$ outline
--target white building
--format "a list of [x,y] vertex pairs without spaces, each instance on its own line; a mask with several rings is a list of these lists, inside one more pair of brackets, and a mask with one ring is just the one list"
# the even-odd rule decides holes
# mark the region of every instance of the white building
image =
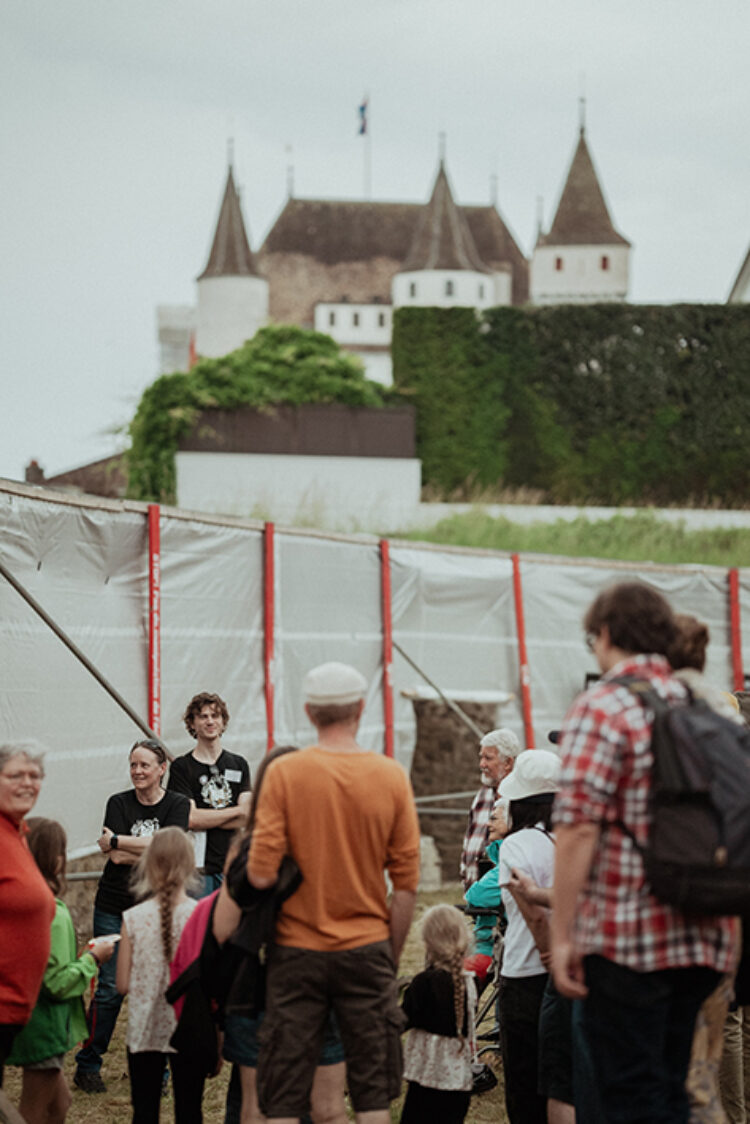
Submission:
[[530,278],[530,299],[533,304],[543,305],[573,303],[620,302],[627,300],[629,282],[629,265],[630,243],[614,227],[586,141],[585,130],[581,125],[579,138],[551,228],[547,234],[540,232],[532,255]]
[[441,158],[429,201],[424,204],[289,198],[256,254],[251,251],[231,165],[208,262],[198,281],[198,307],[162,306],[157,310],[161,373],[188,367],[196,356],[220,356],[238,347],[266,322],[295,324],[330,334],[340,345],[361,358],[369,377],[387,385],[392,383],[390,349],[393,309],[423,306],[488,308],[493,306],[623,300],[627,299],[630,243],[614,229],[582,130],[552,227],[547,235],[540,233],[531,264],[531,286],[529,264],[496,205],[457,205]]

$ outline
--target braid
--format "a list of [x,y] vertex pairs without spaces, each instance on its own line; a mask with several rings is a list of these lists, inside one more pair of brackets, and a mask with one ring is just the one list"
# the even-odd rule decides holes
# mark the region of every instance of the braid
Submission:
[[453,979],[454,1007],[457,1034],[461,1037],[463,1030],[465,1002],[465,982],[463,972],[463,953],[457,950],[451,958],[450,971]]
[[162,947],[166,963],[170,962],[172,958],[172,931],[174,886],[163,886],[158,892],[158,899],[161,928]]

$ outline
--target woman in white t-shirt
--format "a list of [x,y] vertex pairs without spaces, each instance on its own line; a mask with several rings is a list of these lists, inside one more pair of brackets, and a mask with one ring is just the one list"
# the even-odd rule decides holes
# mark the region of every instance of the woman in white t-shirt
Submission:
[[501,783],[498,796],[509,803],[509,829],[499,855],[499,880],[508,921],[505,934],[499,996],[501,1043],[505,1081],[506,1107],[510,1124],[547,1124],[547,1101],[538,1091],[538,1030],[539,1012],[547,978],[547,971],[538,945],[543,943],[538,932],[533,934],[514,895],[508,888],[513,868],[526,872],[541,887],[552,886],[555,853],[554,840],[550,830],[553,798],[558,786],[560,762],[556,754],[545,750],[527,750],[518,756],[513,770]]

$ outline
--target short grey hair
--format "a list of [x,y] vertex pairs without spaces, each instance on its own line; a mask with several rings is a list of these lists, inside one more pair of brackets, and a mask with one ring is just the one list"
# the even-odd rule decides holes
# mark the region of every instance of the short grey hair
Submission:
[[18,741],[20,742],[0,745],[0,772],[2,772],[9,761],[16,757],[23,757],[29,762],[38,766],[44,778],[44,767],[43,763],[44,751],[40,745],[33,741]]
[[493,747],[497,749],[499,756],[515,760],[521,751],[522,747],[515,733],[508,728],[500,728],[491,731],[484,735],[480,741],[480,748]]

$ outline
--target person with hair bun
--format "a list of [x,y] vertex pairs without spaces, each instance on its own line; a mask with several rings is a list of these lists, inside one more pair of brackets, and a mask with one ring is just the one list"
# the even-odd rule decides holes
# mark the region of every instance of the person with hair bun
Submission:
[[[104,825],[97,845],[107,859],[94,902],[93,931],[95,937],[120,933],[123,912],[136,903],[129,884],[132,868],[143,855],[158,830],[171,825],[187,831],[191,805],[186,797],[163,789],[162,782],[168,767],[168,758],[163,745],[155,740],[141,739],[134,744],[129,753],[129,766],[132,788],[112,795],[107,802],[104,814]],[[115,985],[117,951],[100,973],[96,992],[89,1009],[88,1020],[90,1036],[76,1055],[77,1068],[73,1084],[88,1094],[104,1093],[107,1089],[100,1072],[104,1054],[108,1049],[122,1002]]]
[[164,994],[169,984],[169,964],[176,950],[182,931],[197,902],[186,893],[197,882],[192,841],[180,828],[168,827],[157,832],[134,871],[134,887],[137,898],[146,899],[125,912],[116,975],[118,993],[129,996],[126,1040],[134,1124],[158,1124],[165,1060],[168,1055],[172,1072],[176,1120],[190,1121],[201,1100],[204,1077],[169,1044],[176,1027],[176,1017]]
[[464,961],[469,943],[469,934],[463,917],[453,906],[439,905],[427,911],[422,922],[422,937],[425,947],[425,969],[414,977],[404,995],[403,1009],[408,1019],[409,1030],[404,1050],[404,1073],[408,1086],[401,1117],[401,1124],[420,1124],[430,1119],[445,1124],[463,1124],[469,1107],[472,1085],[472,1039],[476,1005],[476,992],[472,974],[464,970]]

